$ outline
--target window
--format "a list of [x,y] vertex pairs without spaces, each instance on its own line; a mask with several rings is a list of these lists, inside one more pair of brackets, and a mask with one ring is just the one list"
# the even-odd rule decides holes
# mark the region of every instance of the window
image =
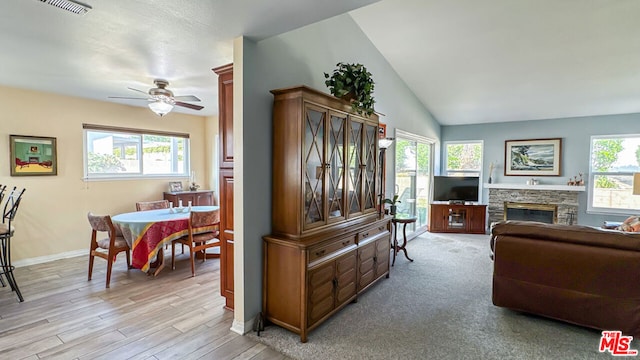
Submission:
[[463,142],[445,142],[445,174],[448,176],[475,176],[480,177],[482,167],[483,141],[467,141]]
[[169,176],[188,176],[189,170],[189,134],[163,133],[159,132],[133,129],[107,127],[84,124],[84,173],[86,179],[97,178],[103,179],[108,178],[162,177]]
[[589,202],[588,211],[595,212],[628,214],[632,211],[640,210],[640,196],[632,194],[634,173],[640,172],[640,135],[609,135],[607,136],[595,136],[591,137],[589,192]]
[[398,195],[398,199],[400,202],[397,206],[397,214],[401,216],[417,216],[417,222],[407,226],[407,230],[421,232],[426,230],[428,215],[429,193],[432,168],[432,157],[434,140],[400,130],[396,128],[395,155],[396,155],[395,166],[395,189],[394,194]]

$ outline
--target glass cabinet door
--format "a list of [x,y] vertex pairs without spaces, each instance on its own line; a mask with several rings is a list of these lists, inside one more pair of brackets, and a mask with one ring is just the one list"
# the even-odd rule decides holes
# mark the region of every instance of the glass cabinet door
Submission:
[[348,188],[348,215],[354,215],[362,212],[362,201],[361,194],[363,173],[362,168],[365,166],[362,160],[363,138],[362,134],[363,126],[363,122],[354,121],[353,118],[349,121],[348,148],[348,168],[347,180]]
[[368,212],[376,209],[376,171],[378,126],[374,124],[365,123],[363,155],[365,155],[363,203],[363,211]]
[[325,223],[324,200],[324,175],[325,169],[324,152],[325,130],[325,120],[327,116],[327,110],[309,104],[305,104],[304,138],[303,152],[304,172],[304,209],[305,213],[304,224],[304,228],[306,229],[321,225]]
[[330,113],[330,120],[328,126],[328,133],[327,138],[328,142],[327,153],[326,175],[327,180],[326,187],[327,189],[328,221],[345,219],[345,199],[343,191],[345,187],[345,176],[344,172],[345,158],[344,146],[345,142],[345,135],[346,115],[334,113]]

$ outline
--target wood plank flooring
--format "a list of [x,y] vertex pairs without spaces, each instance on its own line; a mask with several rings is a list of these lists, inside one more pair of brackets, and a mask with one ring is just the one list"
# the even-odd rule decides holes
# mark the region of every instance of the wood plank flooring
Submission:
[[233,359],[287,359],[283,355],[266,346],[229,331],[233,320],[233,313],[223,308],[224,300],[219,293],[219,258],[196,263],[196,277],[192,278],[187,254],[177,256],[176,271],[166,267],[157,277],[149,276],[136,269],[127,270],[124,255],[119,256],[113,267],[110,290],[105,288],[106,261],[96,258],[92,281],[87,281],[88,256],[60,260],[16,269],[15,276],[26,302],[20,303],[9,287],[0,287],[0,359]]

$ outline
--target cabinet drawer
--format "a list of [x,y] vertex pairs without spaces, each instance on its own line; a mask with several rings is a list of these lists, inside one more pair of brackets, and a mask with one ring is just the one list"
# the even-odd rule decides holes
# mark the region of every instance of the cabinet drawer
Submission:
[[378,225],[367,228],[358,233],[358,242],[361,242],[376,235],[381,233],[388,232],[387,228],[385,224],[378,224]]
[[329,255],[350,246],[355,245],[355,237],[351,236],[349,237],[343,238],[309,248],[309,263],[315,260]]

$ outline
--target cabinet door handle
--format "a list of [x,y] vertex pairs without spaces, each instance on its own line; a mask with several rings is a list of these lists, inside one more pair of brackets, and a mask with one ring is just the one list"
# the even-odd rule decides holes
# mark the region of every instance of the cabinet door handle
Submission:
[[363,233],[362,236],[364,238],[368,237],[369,235],[368,231],[367,233]]
[[316,254],[316,256],[320,256],[324,255],[324,254],[326,250],[324,249],[320,251],[318,251],[314,254]]
[[343,246],[346,246],[350,244],[350,241],[348,240],[344,241],[342,243]]
[[335,289],[338,285],[338,281],[335,277],[332,281],[334,287]]
[[385,227],[384,226],[380,226],[378,229],[379,231],[383,231]]

